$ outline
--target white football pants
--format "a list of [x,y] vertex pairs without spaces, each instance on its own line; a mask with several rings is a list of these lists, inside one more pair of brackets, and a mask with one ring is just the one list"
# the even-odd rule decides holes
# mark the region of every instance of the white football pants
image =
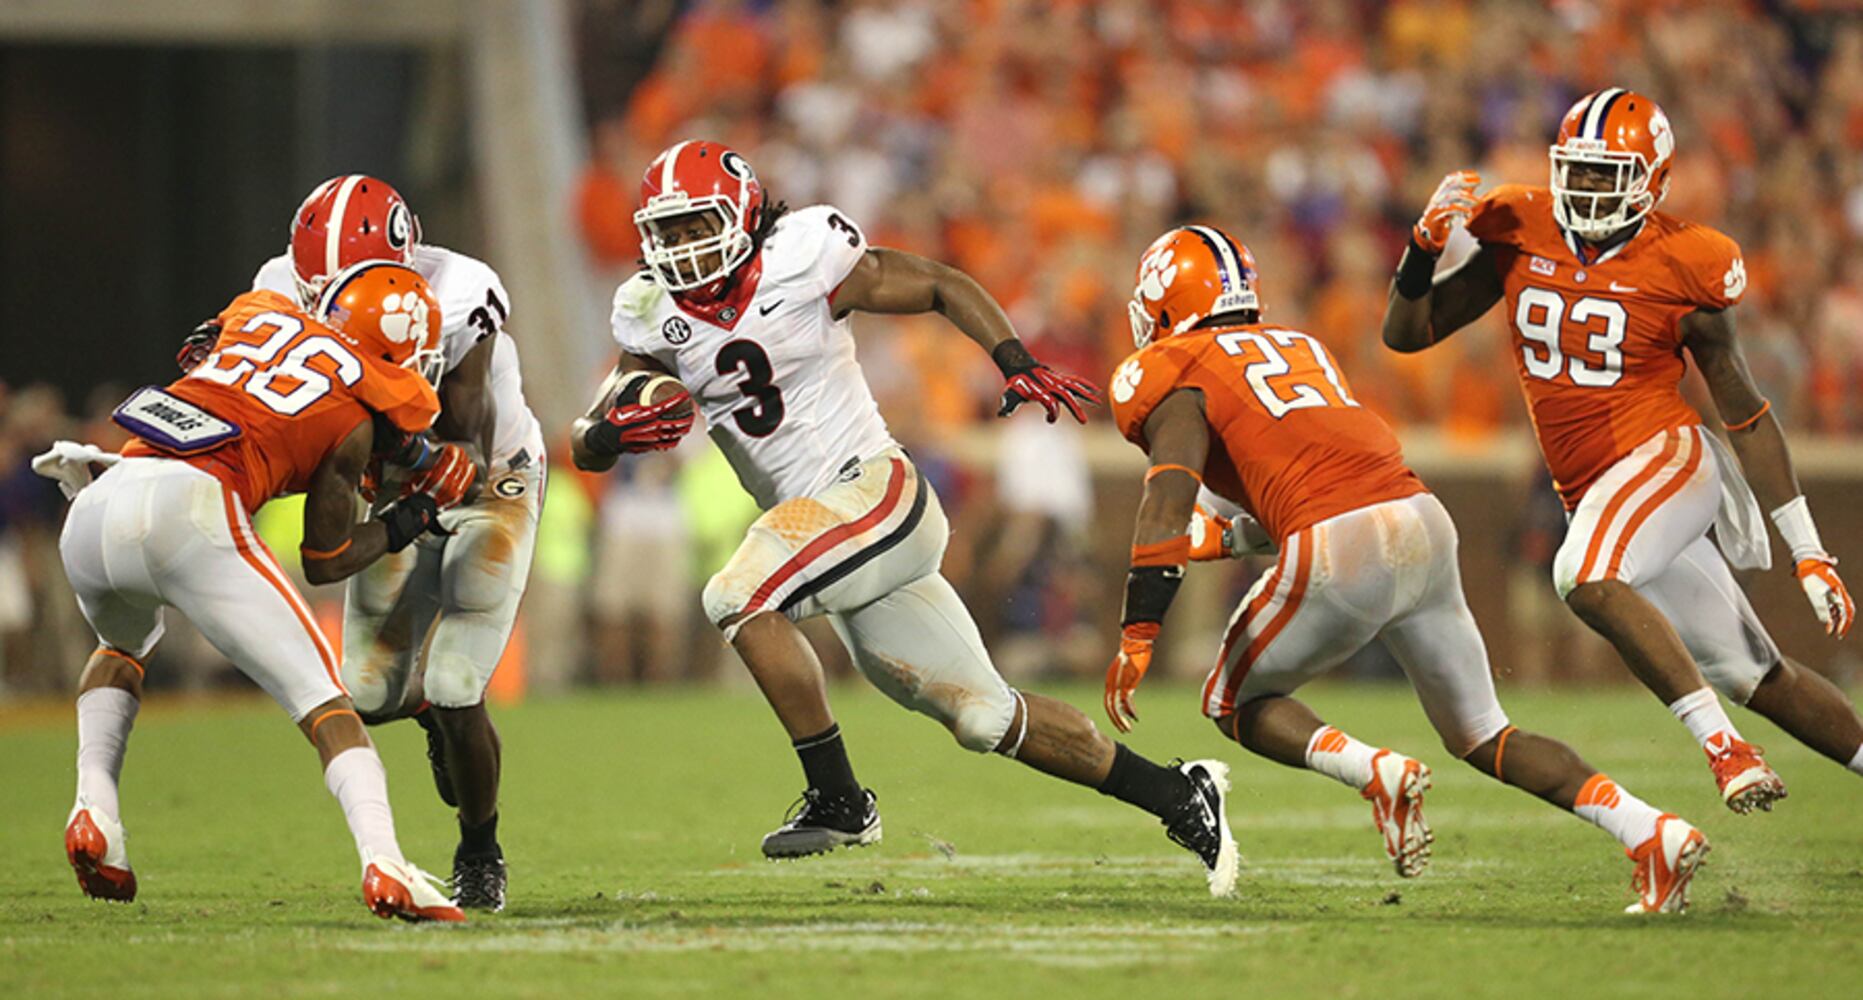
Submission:
[[1276,567],[1257,581],[1230,621],[1219,659],[1203,690],[1203,711],[1218,720],[1252,699],[1288,694],[1380,638],[1406,674],[1446,748],[1460,758],[1501,732],[1509,723],[1497,699],[1484,643],[1462,593],[1457,556],[1458,537],[1452,520],[1434,495],[1423,493],[1346,512],[1283,539]]
[[850,470],[840,481],[817,494],[777,504],[755,521],[737,552],[704,589],[706,615],[732,638],[737,624],[757,613],[776,611],[797,620],[828,612],[864,676],[899,704],[941,722],[966,748],[983,753],[995,749],[1007,734],[1015,714],[1017,697],[995,670],[974,623],[956,592],[938,572],[950,530],[936,495],[901,449],[893,449]]
[[253,530],[241,499],[217,479],[178,460],[144,457],[123,459],[76,495],[60,540],[61,556],[83,613],[104,645],[142,661],[163,635],[163,607],[173,607],[195,624],[209,642],[299,721],[315,707],[343,695],[334,650],[318,628],[309,607]]

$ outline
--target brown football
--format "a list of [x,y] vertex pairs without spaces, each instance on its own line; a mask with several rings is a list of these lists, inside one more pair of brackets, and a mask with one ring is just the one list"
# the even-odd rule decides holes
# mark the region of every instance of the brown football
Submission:
[[[663,402],[687,390],[680,381],[669,375],[660,374],[650,378],[641,390],[640,398],[644,404],[651,405]],[[688,402],[668,412],[667,417],[684,417],[692,413],[692,404]]]

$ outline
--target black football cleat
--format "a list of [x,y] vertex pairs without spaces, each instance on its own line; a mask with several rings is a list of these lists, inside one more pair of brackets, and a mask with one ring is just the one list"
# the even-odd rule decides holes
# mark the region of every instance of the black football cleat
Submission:
[[1228,765],[1216,759],[1174,763],[1190,784],[1191,794],[1164,822],[1167,835],[1173,842],[1197,855],[1207,870],[1208,885],[1211,895],[1218,898],[1233,895],[1239,873],[1239,852],[1228,823],[1225,810],[1226,795],[1229,790]]
[[456,852],[451,883],[454,904],[462,909],[500,912],[506,904],[507,868],[501,850],[495,850],[489,853],[466,855]]
[[412,716],[424,731],[426,740],[426,752],[439,798],[449,807],[458,808],[458,803],[454,786],[446,760],[444,736],[431,709],[424,709]]
[[818,789],[808,789],[792,806],[785,822],[762,839],[761,848],[766,858],[777,860],[822,854],[842,846],[862,846],[878,843],[882,838],[882,827],[875,793],[864,789],[856,796],[826,796]]

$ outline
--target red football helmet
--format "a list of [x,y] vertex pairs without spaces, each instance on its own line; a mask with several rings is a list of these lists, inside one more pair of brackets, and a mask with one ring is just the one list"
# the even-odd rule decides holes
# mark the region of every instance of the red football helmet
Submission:
[[1247,311],[1260,312],[1255,262],[1248,248],[1216,227],[1194,225],[1172,229],[1156,240],[1142,255],[1137,274],[1137,284],[1128,308],[1136,348],[1143,349],[1157,337],[1183,333],[1210,316]]
[[290,246],[299,301],[308,309],[316,302],[325,283],[340,271],[362,261],[383,260],[410,266],[421,234],[418,220],[395,189],[384,181],[364,175],[352,174],[328,179],[312,191],[301,204],[294,219]]
[[[741,155],[717,143],[690,140],[677,143],[655,158],[644,173],[639,206],[633,217],[640,234],[643,258],[663,287],[677,292],[695,289],[723,280],[755,252],[754,234],[762,218],[764,192],[749,164]],[[677,240],[671,222],[698,215],[710,219],[709,231],[700,237]]]
[[375,260],[359,262],[338,273],[326,283],[316,304],[314,316],[359,352],[421,373],[431,385],[438,382],[445,361],[441,346],[441,313],[437,299],[426,280],[413,269],[393,262]]
[[[1584,96],[1569,110],[1561,122],[1556,143],[1549,148],[1555,219],[1562,227],[1580,237],[1600,241],[1636,222],[1653,210],[1667,193],[1674,139],[1668,119],[1657,104],[1641,94],[1613,87]],[[1575,186],[1574,166],[1590,176],[1591,184]],[[1615,179],[1609,188],[1600,187],[1594,178],[1599,174]]]

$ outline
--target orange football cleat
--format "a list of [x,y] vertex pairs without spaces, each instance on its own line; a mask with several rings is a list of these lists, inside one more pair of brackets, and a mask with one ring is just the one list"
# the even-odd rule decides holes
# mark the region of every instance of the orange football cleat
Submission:
[[466,918],[462,910],[440,892],[433,877],[410,864],[376,857],[365,866],[362,888],[364,902],[374,914],[385,919],[395,917],[411,922],[437,921],[444,922],[464,922]]
[[134,900],[137,890],[137,881],[127,859],[124,830],[117,821],[81,801],[74,807],[65,832],[65,850],[81,888],[90,898],[126,902]]
[[1414,877],[1422,873],[1429,864],[1433,835],[1422,813],[1422,795],[1431,785],[1431,770],[1421,762],[1382,748],[1372,759],[1373,777],[1360,794],[1373,803],[1374,821],[1384,838],[1385,848],[1399,877]]
[[1681,913],[1687,910],[1689,885],[1696,870],[1710,849],[1710,845],[1700,832],[1675,815],[1666,813],[1658,818],[1655,833],[1635,849],[1625,852],[1636,864],[1632,885],[1639,898],[1624,911],[1630,914]]
[[1787,791],[1781,778],[1764,762],[1762,749],[1721,731],[1710,737],[1704,748],[1727,807],[1740,814],[1748,814],[1755,808],[1770,811],[1774,802],[1787,797]]

